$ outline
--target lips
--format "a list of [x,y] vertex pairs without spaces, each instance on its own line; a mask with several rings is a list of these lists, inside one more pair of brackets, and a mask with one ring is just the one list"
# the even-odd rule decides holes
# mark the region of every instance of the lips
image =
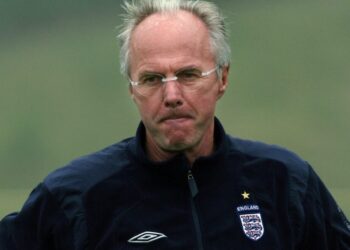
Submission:
[[171,121],[178,122],[182,122],[187,120],[192,119],[192,116],[191,116],[187,114],[169,114],[171,115],[166,115],[160,118],[162,119],[158,120],[161,122],[159,123],[166,122],[173,122]]

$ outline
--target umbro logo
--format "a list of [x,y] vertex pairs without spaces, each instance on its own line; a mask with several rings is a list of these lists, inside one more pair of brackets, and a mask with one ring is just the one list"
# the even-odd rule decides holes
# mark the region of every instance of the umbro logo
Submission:
[[167,236],[161,233],[148,231],[146,231],[144,232],[134,236],[127,241],[130,243],[142,243],[146,244],[160,239],[162,238],[166,238]]

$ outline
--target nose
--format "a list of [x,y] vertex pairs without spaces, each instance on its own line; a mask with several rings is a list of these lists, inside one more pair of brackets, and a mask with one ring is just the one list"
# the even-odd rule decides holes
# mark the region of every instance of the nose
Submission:
[[164,84],[164,88],[163,92],[164,98],[164,105],[168,108],[175,108],[180,106],[183,105],[183,98],[181,89],[178,82],[176,81],[169,81],[165,83]]

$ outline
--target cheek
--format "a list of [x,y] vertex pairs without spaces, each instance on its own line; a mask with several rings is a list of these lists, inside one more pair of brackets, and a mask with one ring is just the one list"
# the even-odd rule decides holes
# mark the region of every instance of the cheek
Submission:
[[188,99],[192,106],[194,106],[199,113],[206,114],[212,114],[215,109],[216,104],[218,97],[218,91],[216,87],[217,86],[212,86],[211,88],[203,89],[194,94],[192,94]]
[[205,117],[209,117],[209,118],[214,114],[216,103],[216,99],[210,98],[206,99],[204,99],[197,105],[199,112],[200,113]]
[[156,116],[157,112],[159,108],[159,101],[153,100],[150,98],[146,98],[141,96],[137,96],[135,95],[133,99],[139,111],[142,120],[149,120]]

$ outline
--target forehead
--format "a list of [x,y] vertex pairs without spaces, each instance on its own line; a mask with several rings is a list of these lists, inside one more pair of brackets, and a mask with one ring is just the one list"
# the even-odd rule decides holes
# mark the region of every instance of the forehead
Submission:
[[182,61],[195,60],[203,61],[208,60],[213,60],[213,54],[210,44],[208,27],[200,19],[191,13],[186,11],[176,11],[178,12],[164,13],[159,13],[153,14],[141,22],[134,30],[131,37],[130,50],[131,53],[130,58],[132,67],[136,67],[143,63],[151,62],[163,64],[172,61],[175,63]]
[[149,32],[153,32],[164,31],[170,28],[174,30],[183,31],[189,31],[195,28],[199,29],[202,28],[206,29],[206,27],[202,20],[193,14],[187,11],[181,10],[176,11],[171,11],[156,13],[154,13],[147,17],[143,20],[135,27],[134,32],[135,37],[135,33],[138,33],[138,30],[143,30]]

